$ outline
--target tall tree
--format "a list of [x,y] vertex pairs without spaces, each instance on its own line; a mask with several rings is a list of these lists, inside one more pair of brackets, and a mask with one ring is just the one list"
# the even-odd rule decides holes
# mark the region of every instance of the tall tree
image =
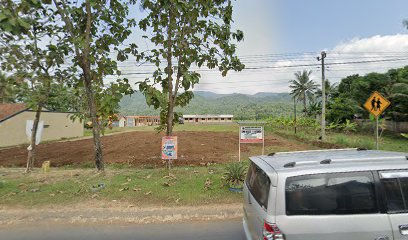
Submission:
[[[132,44],[125,48],[120,48],[131,33],[132,28],[136,25],[134,20],[128,18],[129,8],[129,4],[134,4],[135,0],[125,3],[119,0],[86,0],[76,3],[66,0],[52,0],[64,24],[65,36],[69,41],[73,50],[74,55],[72,71],[76,72],[80,68],[80,76],[76,79],[75,87],[84,89],[87,103],[87,107],[92,123],[96,167],[98,171],[104,171],[104,165],[102,147],[100,133],[100,119],[98,115],[98,105],[97,101],[101,95],[105,95],[105,99],[115,101],[123,95],[121,94],[132,92],[127,79],[117,79],[116,83],[120,86],[113,89],[118,90],[113,93],[106,91],[104,83],[104,77],[108,75],[120,75],[116,60],[122,61],[127,59],[127,54],[136,52],[136,45]],[[113,50],[118,51],[116,59],[112,57],[111,52]]]
[[[329,101],[333,94],[337,91],[337,87],[338,87],[336,83],[330,83],[330,82],[327,78],[325,81],[325,97],[326,103],[329,103]],[[322,96],[322,91],[321,89],[317,89],[315,93],[315,95],[319,97],[320,99]]]
[[299,71],[294,74],[295,75],[295,79],[290,81],[290,85],[289,87],[293,90],[289,93],[292,95],[299,101],[302,101],[303,103],[304,108],[304,112],[307,113],[307,99],[311,100],[313,98],[318,86],[310,77],[312,71],[303,70],[303,72]]
[[176,106],[186,106],[194,96],[192,90],[201,78],[196,69],[205,66],[210,69],[218,68],[224,77],[229,70],[241,71],[245,67],[235,54],[236,46],[233,41],[240,42],[243,38],[243,32],[239,30],[235,32],[231,30],[233,5],[230,0],[207,1],[197,0],[186,1],[182,0],[142,0],[141,5],[147,16],[139,22],[139,27],[147,33],[145,37],[156,47],[151,51],[142,53],[139,57],[145,61],[152,63],[157,67],[152,76],[139,84],[140,91],[144,93],[147,103],[156,109],[160,109],[161,123],[161,130],[166,129],[166,135],[172,135],[173,125],[178,120],[178,114],[173,111]]
[[6,73],[0,71],[0,104],[9,103],[13,103],[17,101],[19,97],[19,92],[18,85],[21,85],[21,83],[18,79],[13,76],[9,76],[5,74]]
[[[68,51],[64,44],[65,39],[59,34],[61,29],[55,17],[55,11],[50,4],[42,3],[38,1],[24,0],[18,1],[7,0],[3,1],[7,8],[0,11],[0,16],[4,16],[0,22],[0,35],[7,39],[0,47],[3,70],[13,72],[16,77],[29,81],[29,87],[26,101],[31,108],[36,112],[31,134],[31,143],[28,148],[27,165],[26,172],[30,172],[33,168],[36,156],[36,139],[38,126],[40,119],[42,110],[47,102],[53,81],[54,81],[63,75],[59,68],[64,62],[64,58]],[[17,22],[21,26],[20,30],[10,29],[10,24]]]
[[[369,114],[363,106],[363,105],[373,91],[378,91],[392,103],[390,107],[385,112],[386,116],[396,121],[404,121],[408,120],[408,67],[397,69],[392,69],[385,73],[369,73],[363,76],[353,75],[342,79],[338,87],[338,95],[334,101],[338,106],[343,105],[343,112],[347,112],[346,118],[351,113],[356,113],[367,118]],[[341,113],[336,114],[344,119]],[[354,111],[350,111],[349,109],[354,109]],[[356,106],[351,108],[350,106]]]

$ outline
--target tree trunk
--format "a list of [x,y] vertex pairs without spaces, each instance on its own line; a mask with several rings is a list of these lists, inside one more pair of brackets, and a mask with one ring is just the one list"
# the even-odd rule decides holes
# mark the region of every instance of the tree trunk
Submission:
[[35,118],[33,124],[33,126],[31,132],[31,142],[29,147],[28,148],[27,164],[25,172],[27,173],[31,172],[34,166],[35,159],[36,155],[36,137],[42,109],[42,104],[39,104],[37,109],[36,111]]
[[88,74],[84,74],[84,84],[85,88],[87,97],[88,105],[90,113],[92,124],[92,130],[94,143],[95,161],[96,167],[98,171],[104,171],[104,167],[103,154],[100,133],[100,126],[98,117],[96,112],[96,108],[94,100],[94,95],[92,89],[90,77],[90,72],[87,68],[83,70]]
[[177,96],[173,96],[173,92],[172,65],[172,31],[171,27],[173,20],[172,11],[170,6],[169,17],[169,25],[167,31],[167,40],[168,44],[167,49],[167,59],[168,67],[167,65],[168,71],[167,70],[168,84],[168,96],[167,127],[166,136],[171,136],[172,134],[173,129],[174,107],[174,102],[173,97]]
[[[99,121],[96,112],[96,106],[94,96],[92,89],[92,85],[91,66],[89,59],[90,54],[91,30],[91,24],[92,18],[91,5],[90,0],[86,0],[86,27],[84,35],[85,43],[80,47],[84,46],[82,52],[77,44],[74,44],[74,48],[76,57],[79,62],[82,69],[87,100],[91,118],[92,122],[92,128],[94,144],[95,156],[95,161],[96,167],[98,171],[104,171],[104,165],[102,148],[100,136],[100,130]],[[75,36],[74,31],[75,33],[74,27],[66,12],[63,7],[65,7],[65,1],[60,2],[56,0],[52,0],[55,4],[55,5],[62,15],[62,18],[66,25],[67,29],[73,39]]]
[[306,99],[306,95],[303,99],[304,111],[305,115],[307,112],[307,108]]
[[86,11],[87,17],[85,35],[85,42],[81,62],[83,73],[85,90],[87,97],[88,105],[90,113],[92,124],[92,128],[94,144],[95,160],[96,167],[98,171],[104,171],[104,165],[102,147],[100,135],[100,126],[96,108],[95,100],[94,95],[92,88],[91,64],[89,59],[90,55],[91,45],[90,47],[91,23],[91,5],[90,0],[86,0]]

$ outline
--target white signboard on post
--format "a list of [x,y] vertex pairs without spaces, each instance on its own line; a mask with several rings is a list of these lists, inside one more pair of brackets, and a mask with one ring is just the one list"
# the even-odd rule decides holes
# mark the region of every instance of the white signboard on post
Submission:
[[[36,143],[34,144],[38,145],[40,143],[43,130],[44,124],[44,122],[43,121],[39,121],[36,136]],[[26,125],[26,135],[29,141],[31,141],[32,131],[33,126],[34,122],[34,120],[27,120]]]
[[[264,155],[264,145],[265,147],[264,138],[264,128],[263,126],[259,126],[259,124],[266,124],[263,122],[255,122],[251,124],[252,123],[244,122],[238,122],[239,125],[240,123],[239,142],[239,161],[241,161],[241,144],[246,143],[246,144],[253,143],[262,143],[262,155]],[[248,126],[249,124],[254,125],[252,126]]]
[[263,131],[263,127],[261,126],[241,126],[240,129],[240,143],[262,143],[263,141],[264,136]]

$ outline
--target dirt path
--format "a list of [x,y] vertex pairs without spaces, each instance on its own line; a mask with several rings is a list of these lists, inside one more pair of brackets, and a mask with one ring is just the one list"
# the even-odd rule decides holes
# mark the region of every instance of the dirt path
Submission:
[[170,207],[139,207],[131,205],[122,205],[114,203],[93,201],[93,202],[84,203],[73,206],[63,206],[44,208],[44,207],[33,209],[7,208],[0,208],[0,228],[5,228],[12,226],[23,224],[45,224],[49,223],[58,224],[62,224],[113,223],[134,223],[138,224],[159,223],[218,220],[237,219],[242,217],[242,203],[232,204],[224,204],[200,206]]
[[[238,142],[237,134],[230,132],[212,132],[199,131],[195,132],[176,132],[179,140],[179,159],[175,161],[175,165],[201,165],[204,163],[216,163],[227,162],[237,158]],[[165,165],[160,158],[160,147],[162,134],[158,134],[154,132],[138,132],[128,132],[106,136],[102,138],[105,162],[110,163],[127,163],[133,166],[141,166],[145,165],[158,166]],[[82,139],[74,141],[55,142],[38,145],[36,167],[41,166],[42,162],[50,159],[52,166],[60,166],[72,164],[93,163],[93,143],[92,139]],[[25,147],[17,147],[0,150],[0,166],[8,167],[11,166],[24,166],[26,161],[26,156],[27,152]],[[268,151],[281,150],[302,150],[310,148],[312,146],[293,140],[289,140],[271,135],[266,136],[265,146]],[[249,145],[243,145],[241,149],[244,154],[259,154],[259,150],[253,153],[249,152],[254,148]]]

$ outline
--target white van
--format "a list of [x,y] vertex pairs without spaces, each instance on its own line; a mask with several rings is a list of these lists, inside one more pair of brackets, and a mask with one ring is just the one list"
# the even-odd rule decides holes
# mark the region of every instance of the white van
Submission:
[[247,239],[257,240],[261,239],[268,240],[274,239],[297,240],[397,240],[408,239],[408,153],[351,149],[323,150],[279,153],[268,156],[251,157],[249,170],[244,186],[244,213],[243,224]]

